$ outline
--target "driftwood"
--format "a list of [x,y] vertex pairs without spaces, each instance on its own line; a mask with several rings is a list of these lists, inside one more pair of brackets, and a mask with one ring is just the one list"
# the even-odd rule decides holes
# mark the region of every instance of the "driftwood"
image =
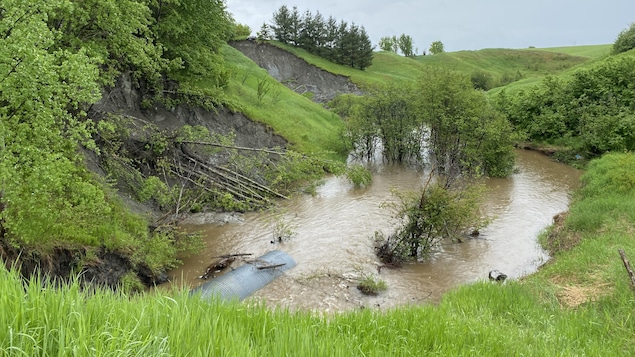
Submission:
[[629,275],[631,288],[635,294],[635,274],[632,269],[630,265],[629,261],[626,256],[624,251],[621,249],[618,250],[619,253],[626,270],[628,275]]
[[182,141],[182,143],[187,144],[191,144],[209,146],[224,148],[240,150],[244,151],[248,151],[263,152],[283,156],[286,154],[285,152],[269,150],[267,149],[252,148],[235,146],[224,145],[215,143],[208,142],[192,141]]
[[255,267],[259,270],[272,269],[280,267],[286,265],[286,263],[282,263],[280,264],[276,264],[261,266],[257,266]]
[[211,257],[214,258],[223,258],[238,257],[254,255],[251,253],[238,253],[236,254],[228,254],[219,256]]
[[207,280],[213,273],[222,271],[228,267],[236,260],[236,256],[231,256],[222,259],[208,266],[204,274],[199,277],[199,278]]
[[269,205],[271,197],[287,199],[287,197],[266,186],[255,181],[246,176],[239,173],[223,167],[210,164],[189,151],[184,144],[182,147],[182,154],[174,158],[174,167],[171,171],[171,173],[188,182],[209,192],[214,192],[214,188],[228,192],[238,199],[248,201],[263,206]]

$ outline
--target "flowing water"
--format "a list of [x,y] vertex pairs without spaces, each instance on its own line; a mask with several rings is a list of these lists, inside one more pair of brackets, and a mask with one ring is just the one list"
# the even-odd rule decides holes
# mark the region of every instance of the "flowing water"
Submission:
[[[252,253],[254,258],[274,249],[284,250],[297,261],[297,266],[252,296],[272,304],[296,309],[310,309],[320,311],[342,311],[362,307],[383,309],[399,305],[439,301],[441,294],[458,285],[486,278],[489,270],[496,269],[508,275],[508,279],[515,279],[533,272],[550,257],[537,244],[538,234],[551,224],[554,215],[567,209],[571,193],[578,184],[580,171],[555,162],[538,152],[519,150],[517,160],[518,172],[506,179],[489,179],[484,212],[493,219],[478,237],[466,239],[463,243],[443,242],[425,262],[407,264],[399,269],[377,269],[379,262],[374,253],[372,236],[375,231],[391,232],[395,225],[389,210],[381,207],[382,203],[395,201],[390,189],[412,190],[422,187],[426,173],[398,166],[383,166],[374,174],[372,184],[365,188],[354,188],[345,178],[329,177],[313,196],[303,195],[281,203],[273,212],[248,213],[241,216],[240,222],[188,226],[203,232],[207,248],[200,255],[186,259],[183,266],[171,272],[173,283],[194,287],[206,282],[198,278],[216,256],[233,253]],[[356,280],[367,275],[379,277],[387,283],[388,289],[378,296],[364,296],[356,288]],[[289,239],[277,242],[274,231],[280,224],[294,233]]]

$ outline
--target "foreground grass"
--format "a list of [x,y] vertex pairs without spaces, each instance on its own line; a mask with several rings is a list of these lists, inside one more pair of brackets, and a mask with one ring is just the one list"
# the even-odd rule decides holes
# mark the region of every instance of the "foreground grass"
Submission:
[[16,273],[0,269],[0,325],[0,355],[49,356],[79,355],[146,356],[399,356],[441,355],[490,356],[528,355],[534,356],[635,355],[633,308],[635,301],[616,249],[624,249],[630,258],[635,257],[635,159],[632,154],[612,154],[591,165],[585,179],[586,186],[577,195],[565,225],[548,239],[560,241],[568,250],[557,250],[555,258],[537,273],[520,281],[509,281],[503,285],[481,282],[461,287],[447,294],[438,305],[407,306],[384,312],[368,309],[332,315],[280,309],[272,310],[255,303],[223,303],[190,297],[185,290],[128,297],[107,291],[83,292],[74,283],[59,290],[34,279],[26,287]]
[[632,355],[635,349],[630,342],[633,326],[627,315],[621,316],[614,312],[626,313],[633,302],[625,297],[620,302],[624,309],[617,308],[618,303],[591,304],[574,310],[561,308],[556,304],[543,302],[529,286],[515,282],[502,286],[486,283],[479,283],[461,288],[447,295],[439,306],[403,307],[384,313],[367,310],[328,316],[305,312],[272,311],[260,305],[203,301],[181,292],[170,296],[152,295],[129,297],[101,291],[92,294],[83,292],[74,284],[61,290],[40,287],[34,280],[25,291],[18,277],[3,270],[0,274],[0,285],[2,289],[0,321],[5,327],[0,333],[0,354],[34,356],[95,355],[129,356],[215,356],[355,356],[485,355],[492,356],[525,355]]

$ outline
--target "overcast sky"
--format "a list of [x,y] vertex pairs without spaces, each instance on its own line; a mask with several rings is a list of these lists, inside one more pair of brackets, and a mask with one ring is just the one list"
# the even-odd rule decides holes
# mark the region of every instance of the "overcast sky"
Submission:
[[427,0],[423,1],[407,0],[306,0],[283,1],[276,0],[226,0],[228,10],[237,22],[249,26],[255,34],[265,22],[271,24],[272,14],[284,4],[290,9],[295,5],[301,14],[308,10],[315,14],[318,10],[326,19],[331,15],[337,20],[364,26],[373,44],[377,45],[380,37],[405,34],[411,36],[419,53],[429,48],[431,42],[439,40],[444,43],[446,51],[473,50],[488,48],[505,48],[550,47],[603,44],[612,44],[619,33],[635,21],[635,0]]

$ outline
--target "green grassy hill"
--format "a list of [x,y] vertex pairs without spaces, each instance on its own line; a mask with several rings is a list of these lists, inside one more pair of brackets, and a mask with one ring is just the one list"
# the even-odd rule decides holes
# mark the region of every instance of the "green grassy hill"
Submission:
[[485,49],[474,51],[465,51],[449,52],[435,55],[419,56],[408,58],[390,52],[376,52],[374,56],[373,65],[362,71],[348,67],[334,64],[304,50],[274,42],[273,44],[295,54],[310,63],[333,73],[350,77],[353,82],[363,87],[364,85],[406,80],[416,80],[423,74],[426,68],[431,66],[446,68],[464,73],[469,76],[476,74],[486,74],[491,78],[494,93],[508,85],[513,88],[517,85],[521,86],[538,82],[546,75],[555,75],[588,63],[600,60],[608,55],[611,49],[611,45],[599,45],[577,46],[537,49]]
[[612,44],[605,44],[603,45],[595,45],[573,46],[542,48],[537,50],[543,51],[547,51],[552,52],[561,53],[573,56],[585,57],[593,59],[600,59],[605,57],[610,54],[612,48]]

